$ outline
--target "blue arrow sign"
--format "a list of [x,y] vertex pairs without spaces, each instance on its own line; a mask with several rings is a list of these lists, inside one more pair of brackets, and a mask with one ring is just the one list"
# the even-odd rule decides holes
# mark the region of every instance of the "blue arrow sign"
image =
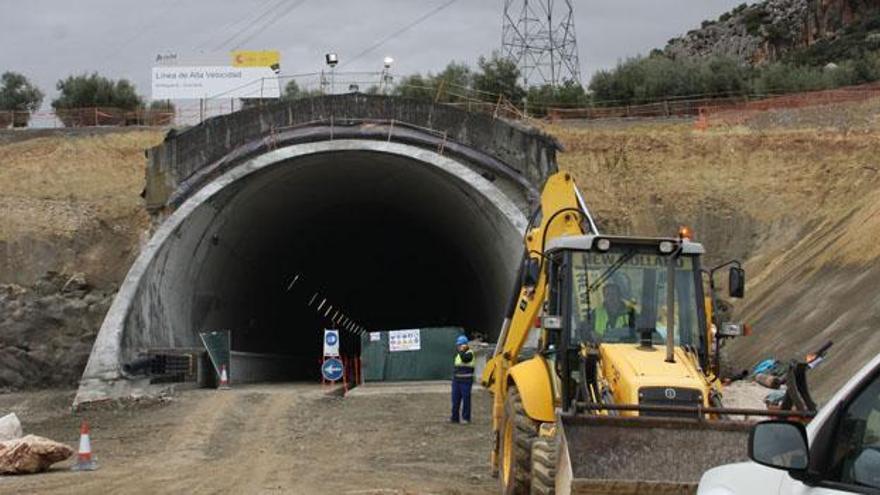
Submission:
[[321,368],[322,374],[325,379],[329,381],[337,381],[341,379],[343,375],[344,367],[341,361],[335,358],[328,358],[324,360]]
[[328,345],[332,346],[336,345],[338,338],[336,333],[327,333],[326,336],[326,341]]

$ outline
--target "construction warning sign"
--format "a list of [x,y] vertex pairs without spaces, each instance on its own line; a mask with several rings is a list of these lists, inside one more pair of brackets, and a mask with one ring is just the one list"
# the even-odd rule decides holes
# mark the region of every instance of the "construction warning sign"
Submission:
[[276,50],[265,50],[261,51],[249,50],[236,50],[231,52],[232,64],[233,67],[270,67],[274,65],[280,65],[280,52]]
[[408,351],[417,351],[421,349],[420,329],[410,329],[408,330],[396,330],[388,332],[389,338],[389,352]]

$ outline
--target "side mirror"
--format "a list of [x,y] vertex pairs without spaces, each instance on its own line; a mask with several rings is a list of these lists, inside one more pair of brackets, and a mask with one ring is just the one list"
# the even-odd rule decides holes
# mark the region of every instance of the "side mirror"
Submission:
[[753,426],[749,438],[749,458],[755,462],[772,468],[781,469],[791,472],[804,472],[809,466],[809,455],[806,432],[804,424],[777,420],[763,421]]
[[522,286],[531,288],[537,285],[540,273],[540,259],[530,257],[525,262],[523,270]]
[[745,289],[745,271],[741,268],[736,266],[732,266],[729,271],[729,284],[728,282],[729,296],[732,298],[743,298]]
[[853,479],[859,484],[876,488],[880,488],[880,448],[876,447],[867,447],[857,456],[853,464]]
[[722,337],[734,337],[747,336],[751,334],[751,326],[747,323],[722,322],[720,328],[717,329],[718,335]]

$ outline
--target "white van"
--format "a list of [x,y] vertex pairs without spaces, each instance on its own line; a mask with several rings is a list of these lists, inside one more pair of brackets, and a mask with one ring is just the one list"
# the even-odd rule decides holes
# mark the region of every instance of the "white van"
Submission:
[[809,495],[855,493],[880,494],[880,353],[824,405],[807,427],[799,423],[780,420],[765,421],[754,425],[749,438],[749,462],[726,465],[714,468],[704,473],[699,484],[698,495],[751,495],[758,494]]

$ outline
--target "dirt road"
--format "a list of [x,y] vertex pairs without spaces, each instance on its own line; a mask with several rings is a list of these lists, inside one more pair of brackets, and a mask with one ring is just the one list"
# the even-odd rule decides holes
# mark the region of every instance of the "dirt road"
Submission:
[[0,410],[19,413],[26,431],[75,444],[81,417],[87,417],[92,424],[92,444],[101,469],[81,474],[68,471],[69,462],[61,464],[47,474],[17,477],[0,477],[0,493],[305,493],[395,494],[400,493],[492,493],[496,485],[488,472],[487,461],[491,438],[489,423],[489,395],[482,391],[474,393],[474,423],[468,426],[448,424],[447,393],[370,393],[342,398],[325,396],[319,386],[299,384],[240,387],[227,391],[199,390],[181,392],[165,403],[123,407],[73,414],[68,409],[72,392],[43,392],[0,395]]

